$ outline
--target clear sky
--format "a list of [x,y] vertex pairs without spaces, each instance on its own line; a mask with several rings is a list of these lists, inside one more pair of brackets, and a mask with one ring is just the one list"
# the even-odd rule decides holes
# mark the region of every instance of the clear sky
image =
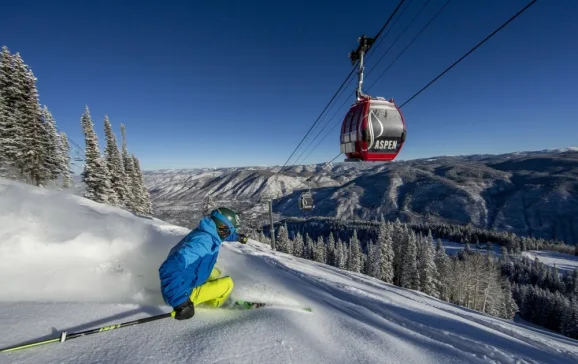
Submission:
[[[75,142],[85,146],[79,120],[86,104],[90,108],[102,146],[104,113],[108,115],[120,139],[120,123],[126,124],[129,149],[139,156],[143,169],[264,165],[283,164],[352,68],[347,53],[356,47],[359,34],[375,35],[397,4],[398,0],[340,1],[293,0],[289,1],[124,1],[45,1],[3,2],[0,12],[0,44],[20,53],[37,77],[41,102],[50,108],[60,129],[66,131]],[[408,138],[399,159],[411,159],[431,156],[547,149],[578,145],[578,45],[578,0],[541,0],[529,10],[402,109],[408,128]],[[401,36],[381,62],[366,77],[366,91],[375,96],[393,97],[402,103],[522,7],[530,0],[454,0],[380,80],[376,79],[446,0],[431,0],[405,33],[401,32],[427,0],[406,0],[407,10],[391,30],[370,53],[366,70],[370,70],[393,41]],[[304,162],[317,163],[332,159],[339,151],[338,126]],[[353,98],[353,82],[327,115],[338,114],[329,127],[340,122]],[[305,142],[305,147],[327,121],[324,117]]]

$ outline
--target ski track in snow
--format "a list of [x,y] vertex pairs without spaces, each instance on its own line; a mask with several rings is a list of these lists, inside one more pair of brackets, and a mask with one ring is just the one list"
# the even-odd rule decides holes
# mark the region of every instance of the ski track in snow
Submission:
[[[245,311],[198,309],[194,318],[186,321],[167,319],[9,353],[0,353],[0,364],[59,363],[210,363],[316,363],[578,363],[578,342],[547,330],[489,316],[435,299],[421,293],[386,284],[376,279],[273,251],[266,245],[251,240],[246,246],[236,243],[224,244],[217,264],[224,275],[233,276],[235,286],[232,295],[237,298],[312,307],[313,314],[273,308]],[[0,348],[56,336],[62,331],[76,332],[168,312],[170,308],[162,303],[158,285],[158,266],[168,251],[188,230],[153,219],[141,219],[127,212],[61,193],[49,192],[0,179],[0,324]]]

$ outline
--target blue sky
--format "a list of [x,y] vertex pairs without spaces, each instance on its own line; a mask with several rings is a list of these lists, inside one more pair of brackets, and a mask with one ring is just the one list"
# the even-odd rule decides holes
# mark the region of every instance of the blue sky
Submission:
[[[65,130],[74,141],[85,146],[79,122],[85,105],[89,105],[102,145],[104,113],[108,115],[119,138],[121,122],[127,127],[129,149],[138,156],[144,169],[283,164],[351,69],[347,56],[360,34],[375,35],[399,0],[370,0],[357,7],[353,2],[297,0],[283,2],[267,1],[51,1],[33,1],[4,3],[0,17],[0,44],[20,53],[37,77],[41,102],[50,108],[61,130]],[[571,0],[541,1],[402,109],[408,128],[408,138],[399,159],[411,159],[431,156],[547,149],[578,145],[578,113],[576,109],[578,14],[578,1]],[[399,105],[526,4],[529,0],[453,1],[408,50],[377,82],[376,79],[446,0],[432,0],[365,81],[371,95],[394,97]],[[367,66],[369,70],[427,0],[406,0],[407,10],[379,45],[371,50]],[[332,159],[339,151],[338,126],[304,162],[317,163]],[[353,98],[353,82],[326,116],[339,115],[330,125],[339,124]],[[304,144],[305,147],[327,121],[324,117]],[[346,106],[337,111],[347,97]]]

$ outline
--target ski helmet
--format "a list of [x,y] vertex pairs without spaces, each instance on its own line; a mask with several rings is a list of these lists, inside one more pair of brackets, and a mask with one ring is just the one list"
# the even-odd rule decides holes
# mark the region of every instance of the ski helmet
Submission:
[[223,207],[219,207],[211,212],[210,217],[215,223],[220,236],[224,239],[234,232],[239,226],[240,220],[236,212],[231,209]]

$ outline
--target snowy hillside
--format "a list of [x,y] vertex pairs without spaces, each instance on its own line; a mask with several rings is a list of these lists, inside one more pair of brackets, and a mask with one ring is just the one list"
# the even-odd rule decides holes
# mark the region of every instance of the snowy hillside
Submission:
[[578,269],[578,256],[573,256],[550,251],[526,251],[521,254],[533,260],[537,258],[539,261],[549,266],[555,267],[562,271],[570,271]]
[[[272,251],[263,244],[251,240],[246,246],[236,243],[224,245],[218,263],[224,274],[231,275],[235,282],[233,297],[313,307],[313,313],[276,309],[237,311],[198,309],[194,318],[183,322],[167,319],[9,353],[0,353],[0,363],[155,363],[467,363],[572,363],[578,361],[578,342],[541,329],[491,317],[437,300],[420,293],[385,284],[375,279]],[[161,301],[158,286],[157,268],[167,252],[187,230],[158,221],[138,218],[127,212],[93,203],[78,197],[47,191],[0,179],[0,326],[3,330],[0,340],[0,348],[34,340],[49,338],[64,330],[73,332],[132,320],[171,311]]]

